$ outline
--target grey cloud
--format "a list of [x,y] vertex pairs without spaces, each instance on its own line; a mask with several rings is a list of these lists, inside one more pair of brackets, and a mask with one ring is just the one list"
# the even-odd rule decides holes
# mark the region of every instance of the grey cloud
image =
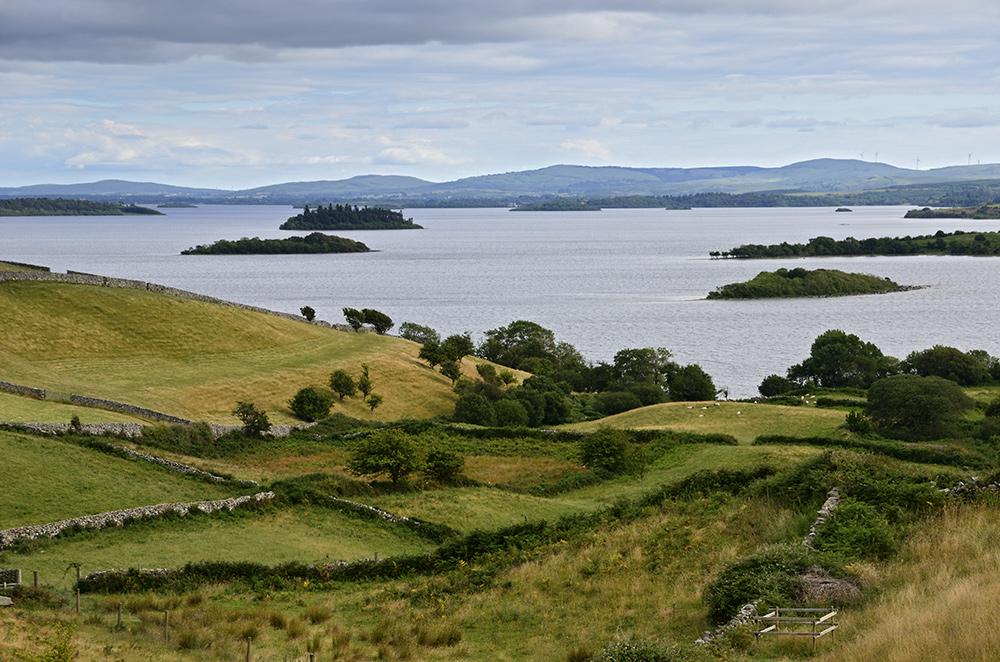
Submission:
[[928,118],[927,123],[936,126],[948,128],[976,128],[1000,125],[1000,116],[984,108],[969,108],[936,114]]

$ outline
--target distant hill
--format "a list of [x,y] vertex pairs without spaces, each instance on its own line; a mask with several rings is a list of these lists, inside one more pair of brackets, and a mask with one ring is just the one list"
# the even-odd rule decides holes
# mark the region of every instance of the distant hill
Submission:
[[[402,206],[483,204],[508,205],[551,197],[574,197],[675,196],[710,193],[744,194],[754,192],[809,193],[822,194],[875,191],[897,187],[947,187],[1000,179],[1000,164],[957,166],[927,170],[912,170],[885,164],[857,160],[821,158],[774,168],[739,166],[699,168],[640,168],[555,165],[540,169],[478,176],[437,183],[406,176],[365,175],[342,180],[284,183],[236,191],[184,187],[114,180],[72,185],[39,185],[0,189],[0,198],[11,197],[71,196],[102,201],[123,201],[149,203],[178,202],[228,204],[315,204],[337,202],[364,203],[374,201]],[[913,191],[912,204],[927,204],[928,198]]]

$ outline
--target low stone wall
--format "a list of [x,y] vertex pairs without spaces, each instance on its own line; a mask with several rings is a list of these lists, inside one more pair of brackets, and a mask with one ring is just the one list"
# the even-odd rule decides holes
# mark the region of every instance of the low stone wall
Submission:
[[46,390],[19,385],[2,381],[0,381],[0,391],[42,399],[46,399]]
[[192,421],[153,410],[115,401],[108,400],[73,394],[70,394],[70,400],[72,404],[103,409],[172,424],[191,424]]
[[[82,424],[79,431],[95,435],[112,434],[130,437],[141,437],[143,430],[146,426],[138,423],[99,423],[95,424]],[[47,434],[60,434],[70,432],[74,430],[73,426],[68,423],[46,423],[14,422],[6,425],[23,428]]]
[[10,266],[26,268],[32,270],[36,270],[46,272],[50,272],[50,268],[45,266],[35,265],[27,263],[16,262],[7,260],[1,260],[0,264],[10,265]]
[[0,550],[19,540],[56,537],[65,530],[76,527],[99,529],[109,526],[123,526],[126,522],[134,520],[159,517],[172,512],[184,516],[195,509],[208,513],[224,509],[231,511],[238,507],[273,500],[276,495],[272,492],[263,492],[258,494],[214,501],[206,501],[187,503],[160,504],[152,506],[120,510],[75,518],[35,526],[17,527],[0,531]]

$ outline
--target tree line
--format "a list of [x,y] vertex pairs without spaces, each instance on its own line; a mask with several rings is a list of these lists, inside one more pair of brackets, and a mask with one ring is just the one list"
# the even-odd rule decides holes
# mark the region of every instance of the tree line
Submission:
[[95,202],[77,199],[21,198],[4,199],[0,197],[0,216],[42,216],[91,215],[162,215],[162,212],[147,207],[143,207],[132,204],[128,205],[106,202]]
[[732,258],[749,259],[795,257],[890,255],[948,254],[953,255],[1000,255],[1000,232],[972,233],[959,230],[949,233],[940,230],[933,235],[857,239],[853,237],[839,240],[824,236],[812,238],[806,244],[785,242],[769,245],[745,244],[726,251],[713,251],[708,254],[713,258]]

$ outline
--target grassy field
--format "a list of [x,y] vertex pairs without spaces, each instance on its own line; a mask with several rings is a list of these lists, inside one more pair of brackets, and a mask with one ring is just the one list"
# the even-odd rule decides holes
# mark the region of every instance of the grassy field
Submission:
[[0,431],[0,455],[3,459],[3,486],[4,498],[0,500],[0,529],[38,524],[119,509],[166,503],[221,499],[233,496],[233,490],[175,474],[149,464],[130,461],[71,445],[55,439]]
[[[376,393],[384,395],[384,403],[373,415],[359,398],[336,403],[334,409],[358,418],[424,418],[450,411],[456,399],[450,381],[417,359],[419,345],[398,338],[333,330],[264,314],[143,291],[47,282],[0,282],[0,324],[5,334],[0,354],[0,379],[25,385],[122,401],[195,420],[236,424],[230,412],[237,401],[248,400],[267,410],[274,423],[297,423],[286,403],[303,386],[326,386],[330,373],[339,368],[360,375],[362,362],[368,364]],[[464,360],[464,369],[474,375],[473,359]]]
[[761,435],[830,436],[838,433],[837,429],[844,421],[847,412],[805,406],[795,407],[768,405],[740,402],[702,402],[698,403],[667,403],[634,410],[595,421],[566,426],[571,429],[591,431],[603,426],[638,429],[669,429],[703,433],[723,433],[732,435],[742,443],[747,443]]
[[0,422],[24,422],[69,423],[75,415],[83,423],[128,422],[147,423],[147,421],[121,413],[45,400],[41,400],[7,393],[0,393]]

